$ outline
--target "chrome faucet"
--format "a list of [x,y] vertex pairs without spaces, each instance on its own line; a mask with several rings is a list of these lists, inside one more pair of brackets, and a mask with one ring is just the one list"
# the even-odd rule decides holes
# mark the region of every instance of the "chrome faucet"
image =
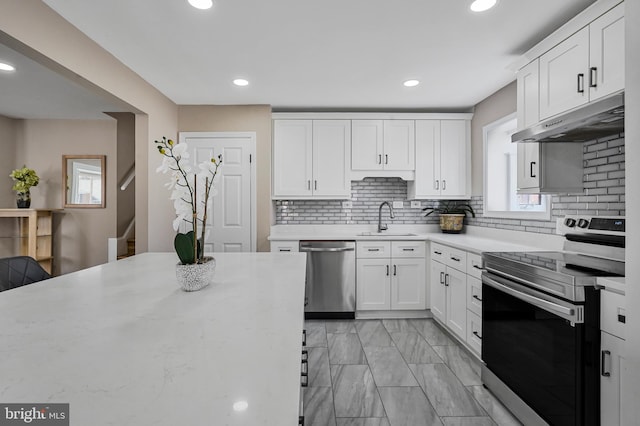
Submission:
[[390,218],[393,219],[394,217],[394,213],[393,209],[391,205],[388,201],[385,201],[380,204],[379,208],[378,227],[378,233],[382,232],[383,230],[387,230],[388,228],[386,224],[382,224],[381,219],[382,209],[384,205],[388,205],[390,212]]

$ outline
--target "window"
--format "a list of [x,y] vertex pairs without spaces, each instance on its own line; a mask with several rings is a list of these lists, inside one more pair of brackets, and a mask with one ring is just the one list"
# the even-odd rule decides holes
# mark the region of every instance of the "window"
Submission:
[[483,216],[488,217],[494,217],[550,220],[550,212],[548,196],[539,194],[517,194],[517,167],[518,145],[511,142],[511,136],[516,130],[516,117],[515,113],[489,124],[483,128],[484,150],[484,209]]

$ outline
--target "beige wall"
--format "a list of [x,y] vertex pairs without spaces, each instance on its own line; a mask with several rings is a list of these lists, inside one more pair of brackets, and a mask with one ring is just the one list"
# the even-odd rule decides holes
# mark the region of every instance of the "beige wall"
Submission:
[[149,161],[155,162],[156,158],[148,155],[154,151],[153,140],[163,136],[177,137],[177,108],[175,104],[39,0],[3,0],[0,4],[0,41],[90,89],[126,106],[136,113],[136,215],[136,248],[137,252],[170,250],[166,236],[172,233],[171,222],[172,206],[167,197],[164,182],[155,175],[155,167],[149,168]]
[[55,215],[54,238],[54,273],[63,274],[107,262],[107,238],[116,236],[116,121],[112,119],[104,120],[22,120],[18,133],[17,164],[25,164],[36,171],[40,178],[40,184],[31,190],[32,198],[31,208],[60,209],[63,205],[62,155],[106,155],[106,208],[91,209],[67,208],[62,212]]
[[270,196],[271,168],[271,107],[267,105],[248,105],[244,106],[178,106],[178,129],[182,132],[234,132],[256,132],[257,216],[257,251],[269,251],[270,247],[267,238],[270,231],[272,209]]
[[475,106],[474,115],[471,124],[472,166],[472,196],[483,195],[483,175],[484,165],[483,142],[483,127],[503,117],[516,112],[516,82],[514,81],[479,103]]
[[20,121],[6,117],[0,115],[0,148],[1,152],[0,159],[0,208],[16,208],[15,195],[12,190],[13,180],[8,176],[16,167],[16,148],[17,126]]

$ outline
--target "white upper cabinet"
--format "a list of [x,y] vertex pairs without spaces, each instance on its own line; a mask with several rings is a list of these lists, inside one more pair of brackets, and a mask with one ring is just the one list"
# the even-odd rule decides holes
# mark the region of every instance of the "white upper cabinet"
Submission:
[[519,70],[517,74],[517,125],[519,131],[536,124],[540,121],[539,106],[539,60],[536,59]]
[[444,198],[457,199],[470,197],[470,165],[471,161],[470,138],[470,120],[453,119],[451,120],[416,120],[416,174],[415,181],[409,182],[408,187],[409,198],[415,199],[434,198]]
[[384,170],[395,171],[413,171],[415,167],[415,149],[414,120],[352,120],[352,161],[351,166],[353,171],[380,171]]
[[303,198],[347,199],[351,196],[350,173],[350,120],[274,120],[273,159],[273,198]]
[[275,120],[274,125],[273,152],[273,196],[278,197],[308,197],[312,196],[311,182],[312,178],[312,154],[312,120]]
[[353,170],[383,170],[383,120],[352,120],[352,162],[351,166]]
[[540,120],[546,119],[586,103],[624,89],[624,3],[621,3],[539,57]]
[[517,148],[517,189],[520,193],[526,190],[537,190],[540,186],[540,175],[539,171],[540,167],[540,149],[538,143],[518,143]]
[[622,3],[592,23],[589,28],[590,34],[590,59],[589,96],[591,101],[619,91],[624,89],[625,77],[624,71],[625,67],[624,55],[625,49],[624,36],[624,3]]
[[540,57],[540,118],[545,119],[588,102],[588,82],[589,50],[589,28],[585,27]]
[[313,120],[313,196],[351,198],[350,164],[351,148],[350,144],[351,136],[350,120]]

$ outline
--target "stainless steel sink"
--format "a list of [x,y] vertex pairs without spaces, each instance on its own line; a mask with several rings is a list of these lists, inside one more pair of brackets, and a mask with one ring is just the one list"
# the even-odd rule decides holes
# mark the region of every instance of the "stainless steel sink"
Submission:
[[358,236],[375,237],[398,237],[417,236],[417,234],[411,233],[405,233],[383,232],[379,232],[381,233],[373,232],[363,232],[356,235]]

